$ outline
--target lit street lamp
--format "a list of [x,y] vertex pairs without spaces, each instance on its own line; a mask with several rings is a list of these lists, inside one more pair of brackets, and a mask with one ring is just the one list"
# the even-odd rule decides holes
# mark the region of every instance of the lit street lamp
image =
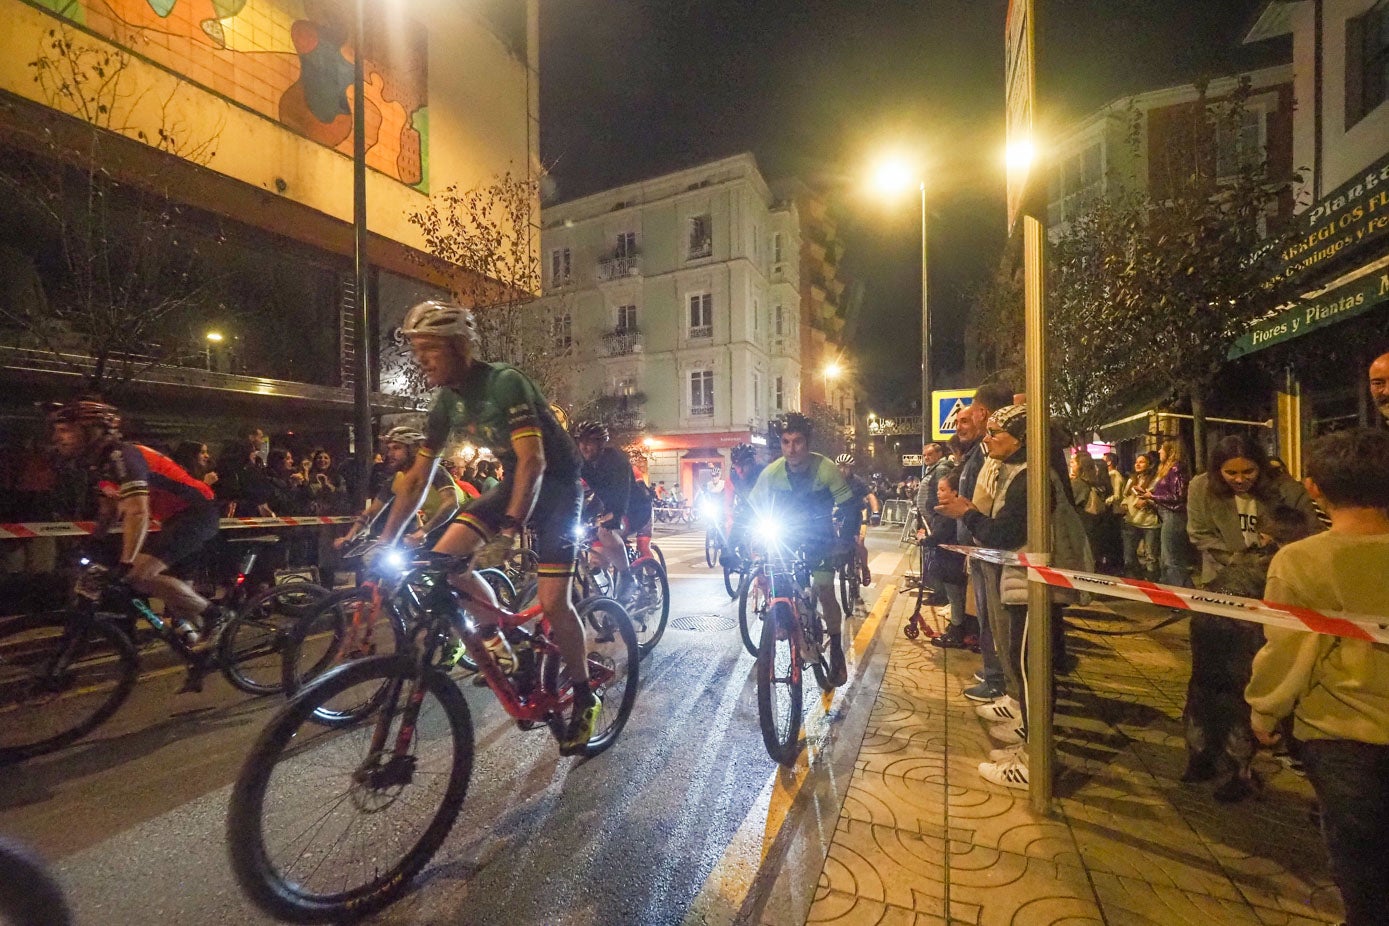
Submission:
[[211,356],[211,351],[214,344],[220,344],[224,341],[224,337],[219,331],[210,331],[205,334],[205,366],[208,371],[212,371]]
[[879,194],[887,196],[898,196],[913,183],[917,185],[920,197],[921,234],[921,437],[923,450],[930,439],[931,431],[930,322],[928,296],[927,257],[927,224],[926,191],[924,180],[919,178],[909,163],[899,158],[887,158],[880,162],[874,172],[872,184]]

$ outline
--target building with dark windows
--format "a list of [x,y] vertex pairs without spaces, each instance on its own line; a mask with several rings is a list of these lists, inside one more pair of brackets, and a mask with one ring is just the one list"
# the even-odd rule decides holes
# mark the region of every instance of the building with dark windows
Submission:
[[[0,0],[0,317],[0,412],[7,428],[36,433],[34,401],[69,396],[100,368],[104,390],[126,410],[135,435],[158,442],[189,438],[218,443],[245,422],[342,452],[349,450],[355,355],[378,350],[411,302],[459,290],[459,269],[429,256],[410,216],[446,187],[477,188],[502,175],[537,177],[538,1],[368,3],[364,47],[371,330],[358,331],[353,312],[353,3],[342,0],[247,0],[234,4],[124,0]],[[416,407],[417,397],[392,396],[378,374],[373,384],[377,414]]]

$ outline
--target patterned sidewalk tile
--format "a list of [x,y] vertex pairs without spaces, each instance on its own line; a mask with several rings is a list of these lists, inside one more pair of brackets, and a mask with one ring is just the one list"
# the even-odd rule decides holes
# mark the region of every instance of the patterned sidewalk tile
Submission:
[[806,922],[818,926],[947,926],[947,920],[942,916],[884,904],[851,894],[826,889],[822,889],[817,895]]

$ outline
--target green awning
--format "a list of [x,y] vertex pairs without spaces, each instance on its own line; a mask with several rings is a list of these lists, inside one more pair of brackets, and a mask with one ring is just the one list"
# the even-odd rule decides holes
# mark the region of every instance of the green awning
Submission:
[[1254,325],[1231,348],[1228,357],[1234,359],[1304,335],[1310,332],[1360,315],[1389,300],[1389,256],[1385,256],[1335,281],[1325,289]]

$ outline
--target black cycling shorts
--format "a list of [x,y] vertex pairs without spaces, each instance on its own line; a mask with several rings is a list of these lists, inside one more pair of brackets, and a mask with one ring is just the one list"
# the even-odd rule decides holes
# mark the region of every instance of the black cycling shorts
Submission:
[[[526,525],[535,533],[535,547],[539,577],[570,577],[574,575],[577,556],[574,533],[580,522],[583,497],[581,484],[577,476],[553,476],[546,474],[542,479],[538,498]],[[487,540],[498,531],[508,508],[512,493],[512,482],[509,478],[470,502],[454,519],[454,523],[464,524]]]
[[193,505],[160,522],[160,530],[149,534],[142,552],[158,560],[168,567],[172,567],[187,560],[201,552],[207,543],[218,535],[220,529],[218,508],[210,502],[204,505]]

